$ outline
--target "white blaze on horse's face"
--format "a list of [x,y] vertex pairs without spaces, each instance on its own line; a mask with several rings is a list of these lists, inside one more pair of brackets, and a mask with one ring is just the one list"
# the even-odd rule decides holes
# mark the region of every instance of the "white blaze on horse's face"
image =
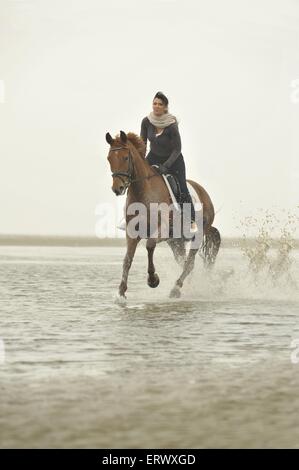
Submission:
[[[124,173],[128,172],[129,153],[129,149],[125,148],[120,150],[113,150],[113,146],[109,153],[107,158],[110,164],[112,174],[120,172],[124,172]],[[126,191],[128,181],[128,177],[123,175],[115,176],[112,175],[113,181],[112,187],[112,191],[117,195],[123,195]]]

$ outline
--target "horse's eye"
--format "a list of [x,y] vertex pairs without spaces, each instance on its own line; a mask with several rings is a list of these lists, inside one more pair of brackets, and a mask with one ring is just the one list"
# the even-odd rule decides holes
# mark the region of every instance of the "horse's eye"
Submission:
[[125,156],[124,159],[125,160],[127,161],[129,157],[127,156]]

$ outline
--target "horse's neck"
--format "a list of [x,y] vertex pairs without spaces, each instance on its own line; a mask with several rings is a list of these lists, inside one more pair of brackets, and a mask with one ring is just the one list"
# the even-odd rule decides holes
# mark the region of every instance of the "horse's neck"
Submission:
[[155,177],[149,177],[156,174],[152,167],[148,163],[146,160],[136,156],[134,159],[134,167],[135,171],[134,178],[135,181],[132,183],[130,187],[132,194],[135,194],[138,198],[143,193],[148,191],[154,183]]

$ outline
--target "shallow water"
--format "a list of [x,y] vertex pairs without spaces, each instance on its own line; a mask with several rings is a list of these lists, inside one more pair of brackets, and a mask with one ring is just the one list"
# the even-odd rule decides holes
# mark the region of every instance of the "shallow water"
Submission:
[[291,341],[299,337],[298,313],[299,301],[298,289],[289,281],[299,281],[299,251],[291,251],[293,262],[288,268],[288,272],[273,283],[266,272],[251,274],[247,260],[238,249],[221,249],[214,271],[210,275],[202,269],[199,256],[194,274],[184,286],[181,299],[169,299],[168,295],[180,271],[167,247],[157,246],[154,262],[161,281],[158,289],[151,289],[146,285],[147,254],[144,247],[139,245],[130,274],[127,305],[122,306],[113,302],[120,278],[124,247],[81,248],[55,247],[0,247],[0,337],[2,341],[0,351],[0,447],[103,447],[107,448],[164,447],[189,448],[214,447],[299,447],[299,364],[294,359]]

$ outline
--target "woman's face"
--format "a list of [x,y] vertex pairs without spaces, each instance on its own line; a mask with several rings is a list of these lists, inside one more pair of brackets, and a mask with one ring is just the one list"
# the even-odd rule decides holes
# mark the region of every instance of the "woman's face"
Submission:
[[160,116],[167,112],[167,107],[160,98],[155,98],[153,102],[153,113],[158,116]]

